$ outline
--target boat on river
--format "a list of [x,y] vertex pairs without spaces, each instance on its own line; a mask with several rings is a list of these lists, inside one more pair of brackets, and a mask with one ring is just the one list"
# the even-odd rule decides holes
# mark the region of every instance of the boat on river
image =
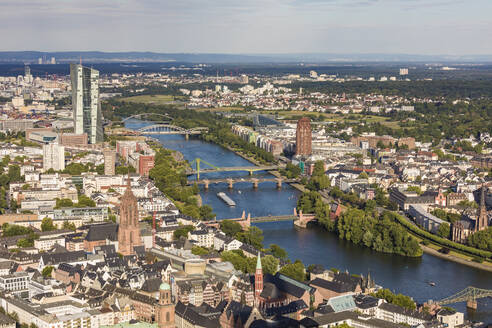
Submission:
[[218,197],[222,200],[229,206],[235,206],[236,204],[232,199],[223,192],[219,192],[218,194],[217,192],[217,197]]

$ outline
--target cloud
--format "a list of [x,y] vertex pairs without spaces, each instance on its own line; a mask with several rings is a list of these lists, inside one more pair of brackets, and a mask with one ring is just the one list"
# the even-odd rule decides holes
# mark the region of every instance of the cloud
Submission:
[[0,5],[0,34],[2,38],[1,50],[96,50],[117,51],[130,50],[172,52],[278,53],[287,52],[353,52],[362,53],[388,51],[419,53],[428,53],[442,50],[451,53],[477,53],[492,52],[491,36],[492,24],[488,16],[492,6],[491,0],[464,1],[460,0],[208,0],[1,0]]

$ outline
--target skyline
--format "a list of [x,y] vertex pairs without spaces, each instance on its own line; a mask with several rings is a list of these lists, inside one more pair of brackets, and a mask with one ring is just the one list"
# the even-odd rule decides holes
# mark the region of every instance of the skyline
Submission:
[[61,4],[54,0],[41,1],[37,0],[19,1],[8,0],[0,4],[0,33],[5,36],[0,51],[20,51],[27,50],[50,51],[91,51],[96,50],[109,52],[136,51],[149,51],[163,53],[281,54],[311,53],[316,54],[362,54],[381,53],[435,55],[492,55],[492,23],[487,16],[492,8],[492,3],[482,0],[467,2],[459,0],[344,0],[251,0],[247,1],[231,0],[217,0],[204,6],[199,0],[184,0],[177,3],[166,1],[146,0],[138,2],[134,0],[118,1],[68,1]]

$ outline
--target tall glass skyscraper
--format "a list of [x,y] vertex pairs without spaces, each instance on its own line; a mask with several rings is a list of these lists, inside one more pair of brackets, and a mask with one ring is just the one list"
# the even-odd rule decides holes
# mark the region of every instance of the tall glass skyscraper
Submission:
[[92,144],[104,141],[103,139],[102,117],[99,100],[99,71],[77,64],[71,64],[70,66],[72,89],[72,103],[75,134],[80,134],[87,133],[88,137],[88,142]]

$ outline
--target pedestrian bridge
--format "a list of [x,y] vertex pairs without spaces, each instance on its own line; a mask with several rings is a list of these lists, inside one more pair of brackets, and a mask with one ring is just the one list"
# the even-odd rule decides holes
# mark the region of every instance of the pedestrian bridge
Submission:
[[[275,222],[289,221],[293,221],[294,225],[302,228],[306,228],[308,223],[317,221],[317,220],[314,214],[303,214],[302,211],[297,212],[295,207],[292,215],[268,216],[252,217],[248,213],[247,217],[244,210],[241,218],[226,219],[228,220],[236,222],[240,224],[243,230],[248,230],[252,223]],[[209,221],[204,221],[203,223],[211,227],[220,228],[220,221],[214,220]]]
[[436,304],[440,306],[462,302],[466,302],[467,308],[471,309],[476,310],[478,305],[477,300],[483,298],[492,297],[492,290],[482,289],[469,286],[463,290],[453,295],[436,302],[429,302],[432,304]]

